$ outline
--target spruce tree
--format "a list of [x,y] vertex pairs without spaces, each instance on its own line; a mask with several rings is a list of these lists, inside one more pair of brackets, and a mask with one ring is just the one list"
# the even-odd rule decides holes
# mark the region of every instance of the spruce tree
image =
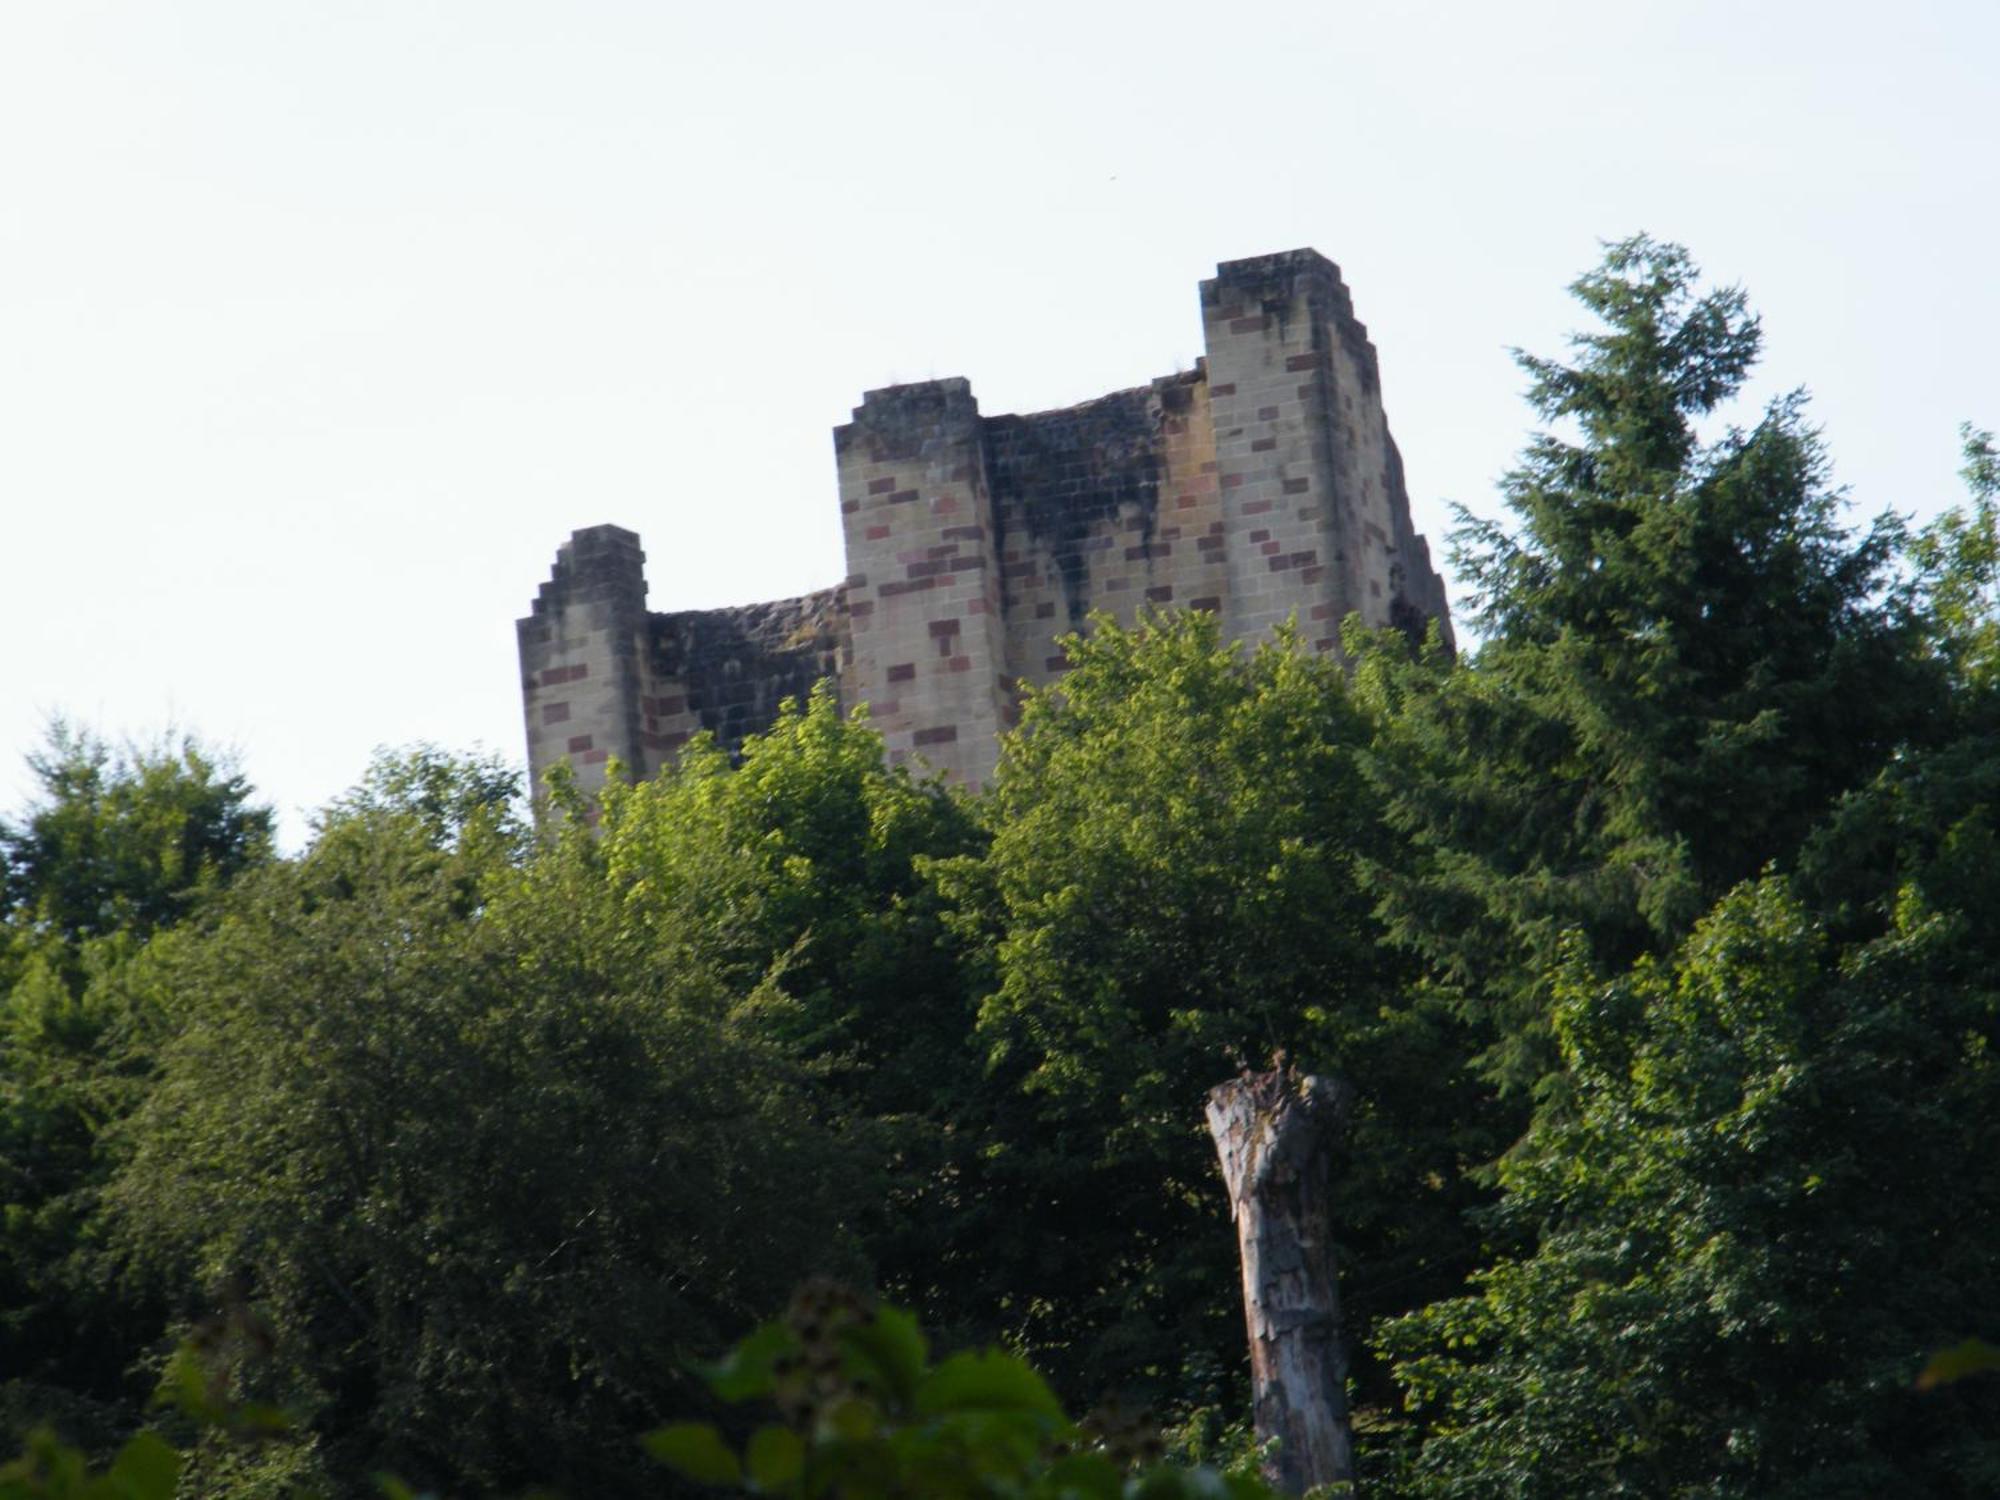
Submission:
[[1924,726],[1942,688],[1894,569],[1903,533],[1887,515],[1858,533],[1845,529],[1825,450],[1797,392],[1772,400],[1753,427],[1702,428],[1742,387],[1760,351],[1760,328],[1740,289],[1704,290],[1687,251],[1640,236],[1617,244],[1571,288],[1599,325],[1574,337],[1568,362],[1520,355],[1543,428],[1502,486],[1511,523],[1463,518],[1453,551],[1483,645],[1464,663],[1377,661],[1377,675],[1396,710],[1370,765],[1413,855],[1377,869],[1386,917],[1472,1010],[1496,1026],[1495,1070],[1509,1082],[1529,1082],[1547,1062],[1545,976],[1566,933],[1579,929],[1600,973],[1670,948],[1725,891],[1775,861],[1782,866],[1834,799],[1873,776],[1900,740]]

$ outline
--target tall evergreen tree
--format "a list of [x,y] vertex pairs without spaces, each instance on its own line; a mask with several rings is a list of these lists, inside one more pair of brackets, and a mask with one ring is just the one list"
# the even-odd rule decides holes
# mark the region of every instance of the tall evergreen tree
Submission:
[[1495,1070],[1514,1083],[1529,1081],[1547,1064],[1545,979],[1567,931],[1581,929],[1592,961],[1605,973],[1672,945],[1725,890],[1790,854],[1837,797],[1870,778],[1904,737],[1922,732],[1943,686],[1895,573],[1902,529],[1887,516],[1857,534],[1844,529],[1826,455],[1797,392],[1772,401],[1754,426],[1703,434],[1702,423],[1739,392],[1760,350],[1760,330],[1740,289],[1704,290],[1686,251],[1642,237],[1618,243],[1572,289],[1600,326],[1575,338],[1569,363],[1523,355],[1531,403],[1546,422],[1502,487],[1513,524],[1464,519],[1455,552],[1484,645],[1463,665],[1379,666],[1399,713],[1369,764],[1415,857],[1377,868],[1391,929],[1429,958],[1445,981],[1496,1028]]

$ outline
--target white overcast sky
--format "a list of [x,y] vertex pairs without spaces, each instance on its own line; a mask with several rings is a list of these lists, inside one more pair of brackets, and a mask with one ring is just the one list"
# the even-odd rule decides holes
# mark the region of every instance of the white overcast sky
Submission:
[[52,711],[122,734],[177,724],[235,748],[296,841],[305,813],[355,779],[373,746],[422,740],[522,754],[513,629],[570,530],[611,520],[643,534],[655,609],[722,605],[823,587],[843,575],[829,431],[870,386],[963,373],[989,413],[1057,406],[1188,366],[1201,351],[1195,284],[1220,260],[1310,244],[1339,261],[1375,341],[1420,523],[1440,550],[1449,499],[1486,510],[1530,423],[1508,346],[1555,353],[1575,317],[1563,289],[1608,239],[1641,230],[1687,243],[1714,279],[1746,284],[1768,334],[1758,396],[1804,384],[1856,506],[1927,515],[1956,499],[1956,424],[2000,425],[2000,13],[1996,0],[1601,0],[1204,4],[524,0],[0,0],[0,809],[26,790],[16,764]]

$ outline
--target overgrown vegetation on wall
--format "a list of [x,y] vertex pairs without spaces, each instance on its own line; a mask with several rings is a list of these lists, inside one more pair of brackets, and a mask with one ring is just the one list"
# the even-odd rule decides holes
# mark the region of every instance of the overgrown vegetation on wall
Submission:
[[[1576,284],[1593,324],[1564,360],[1526,360],[1540,430],[1504,487],[1508,518],[1465,522],[1457,551],[1482,643],[1462,657],[1351,628],[1346,669],[1287,640],[1241,651],[1204,615],[1167,615],[1071,641],[1069,676],[1030,698],[989,793],[972,797],[887,766],[870,725],[817,693],[732,757],[698,741],[669,773],[589,805],[558,777],[537,835],[507,768],[424,750],[383,759],[283,858],[250,787],[190,741],[121,753],[63,728],[34,759],[41,798],[0,833],[0,1435],[17,1448],[40,1423],[102,1462],[147,1428],[184,1450],[184,1495],[370,1494],[379,1471],[442,1493],[635,1493],[663,1482],[635,1435],[670,1423],[680,1472],[798,1483],[796,1410],[744,1418],[693,1372],[822,1275],[909,1306],[947,1352],[998,1344],[1036,1365],[1072,1410],[1112,1397],[1155,1414],[1182,1456],[1243,1456],[1243,1337],[1231,1232],[1200,1110],[1206,1088],[1278,1053],[1349,1079],[1356,1098],[1332,1193],[1363,1489],[1391,1496],[1974,1496],[2000,1492],[2000,1377],[1915,1388],[1932,1353],[2000,1330],[2000,466],[1989,434],[1965,430],[1967,503],[1917,535],[1888,516],[1852,531],[1799,400],[1720,426],[1759,348],[1742,294],[1704,290],[1684,252],[1636,239]],[[288,1414],[254,1441],[148,1405],[172,1351],[190,1339],[229,1403]],[[971,1452],[909,1386],[868,1398],[914,1435],[883,1453]],[[1000,1420],[984,1493],[1060,1492]],[[1083,1493],[1150,1451],[1107,1421],[1064,1437],[1106,1454]],[[878,1357],[932,1379],[914,1332],[887,1314]]]

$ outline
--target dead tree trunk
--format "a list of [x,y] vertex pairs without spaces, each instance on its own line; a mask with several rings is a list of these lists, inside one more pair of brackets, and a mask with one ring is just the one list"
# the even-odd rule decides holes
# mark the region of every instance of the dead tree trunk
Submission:
[[1345,1118],[1349,1090],[1337,1080],[1300,1075],[1279,1057],[1269,1073],[1244,1075],[1209,1092],[1206,1117],[1217,1148],[1238,1234],[1253,1383],[1255,1432],[1260,1442],[1278,1439],[1276,1455],[1265,1464],[1265,1478],[1282,1491],[1297,1496],[1322,1485],[1353,1483],[1352,1441],[1345,1390],[1348,1364],[1329,1240],[1329,1149]]

